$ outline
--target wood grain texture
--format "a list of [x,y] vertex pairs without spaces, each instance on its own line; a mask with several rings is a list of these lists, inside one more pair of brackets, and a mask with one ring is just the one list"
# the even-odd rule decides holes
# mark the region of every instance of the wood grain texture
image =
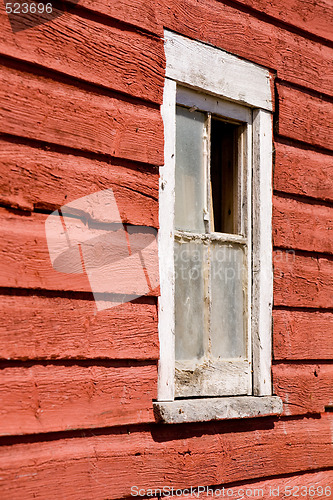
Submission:
[[307,413],[321,413],[325,411],[325,406],[333,406],[333,395],[332,391],[333,373],[333,365],[315,364],[297,365],[279,364],[272,367],[273,375],[273,383],[274,393],[278,395],[283,401],[284,413],[287,415],[297,415]]
[[167,28],[179,33],[224,49],[234,54],[277,71],[277,76],[281,79],[332,95],[332,85],[333,75],[331,62],[333,50],[317,42],[312,41],[257,18],[234,7],[212,0],[201,2],[194,0],[173,0],[172,4],[163,0],[159,0],[159,9],[160,23]]
[[93,297],[89,300],[70,298],[37,296],[33,295],[19,296],[1,296],[1,303],[0,308],[2,320],[0,328],[0,358],[7,359],[66,359],[70,358],[83,359],[103,358],[108,359],[158,359],[159,353],[156,306],[143,303],[125,303],[110,309],[97,312]]
[[1,397],[7,404],[1,409],[0,420],[0,435],[15,435],[112,426],[154,421],[152,406],[152,399],[156,398],[157,374],[157,365],[145,366],[138,366],[115,368],[103,366],[42,366],[36,365],[29,368],[5,368],[0,371],[0,389]]
[[226,422],[202,425],[197,423],[190,426],[155,426],[153,430],[133,430],[127,434],[126,429],[115,431],[111,434],[76,438],[3,446],[0,461],[1,480],[0,490],[3,497],[9,500],[20,498],[31,498],[33,493],[36,499],[49,498],[56,489],[58,498],[70,498],[74,500],[89,498],[100,500],[130,497],[132,484],[144,489],[160,487],[164,485],[179,488],[202,485],[222,484],[235,481],[257,479],[264,475],[294,474],[301,471],[309,471],[332,466],[332,414],[324,414],[321,419],[305,419],[293,421],[268,421],[254,430],[252,421],[228,425]]
[[164,54],[162,41],[136,32],[111,27],[67,13],[64,14],[50,22],[36,26],[33,30],[27,29],[17,33],[13,33],[7,16],[2,5],[0,12],[0,23],[3,28],[0,35],[0,53],[22,60],[37,64],[83,80],[150,101],[160,103],[162,99],[164,68]]
[[333,253],[333,208],[325,206],[301,202],[283,197],[273,196],[273,244],[278,247],[292,248],[296,250],[301,250],[328,253]]
[[237,0],[243,4],[275,18],[288,24],[306,31],[310,33],[329,40],[333,40],[332,26],[333,22],[333,12],[332,3],[328,0],[320,0],[316,1],[310,0],[292,0],[287,3],[277,0],[270,0],[270,2],[263,0]]
[[[132,25],[136,28],[142,28],[154,34],[163,36],[163,27],[157,22],[156,15],[156,3],[152,0],[114,0],[111,2],[107,0],[80,0],[80,6],[84,7],[98,14],[103,14],[112,18]],[[66,0],[66,4],[76,4],[76,0]]]
[[330,127],[333,120],[333,108],[332,103],[318,97],[314,97],[308,94],[281,84],[277,84],[279,104],[278,133],[283,136],[327,149],[333,150],[333,139]]
[[274,310],[273,313],[274,324],[273,345],[274,359],[282,360],[333,359],[333,314],[329,312],[314,311]]
[[276,140],[275,148],[274,188],[279,191],[316,198],[322,200],[329,201],[333,201],[333,156],[322,154],[321,153],[283,144]]
[[[268,70],[257,65],[234,56],[229,53],[199,42],[166,30],[164,31],[166,63],[166,77],[191,87],[196,88],[208,93],[219,95],[226,99],[230,99],[245,105],[272,111],[273,107],[273,99],[270,74]],[[204,102],[202,109],[199,102],[194,104],[200,109],[211,111]],[[223,109],[217,110],[217,114],[224,115]],[[229,118],[233,118],[232,114],[226,114]],[[215,107],[215,102],[211,100],[211,104]]]
[[[45,229],[45,223],[47,215],[34,213],[22,216],[0,208],[0,231],[1,235],[0,246],[0,286],[6,287],[91,292],[91,287],[86,273],[78,274],[70,274],[67,268],[62,272],[55,270],[52,265],[48,248],[48,244],[52,246],[59,240],[59,234],[54,230],[47,244]],[[138,283],[139,277],[138,272],[133,276],[133,268],[119,262],[119,267],[122,273],[121,280],[114,282],[115,287],[110,286],[112,275],[108,274],[102,279],[94,292],[104,293],[145,294],[138,290]],[[100,250],[107,253],[108,243],[102,241]],[[157,252],[150,257],[154,268],[157,257]],[[159,287],[152,289],[150,295],[159,295]],[[124,257],[128,257],[128,250],[123,246]],[[76,262],[74,255],[73,259],[74,267]],[[80,265],[76,272],[82,269]],[[97,265],[96,269],[101,266]]]
[[78,149],[159,165],[163,164],[163,134],[162,121],[159,111],[139,104],[133,104],[103,95],[96,94],[51,80],[15,70],[1,68],[0,73],[0,98],[2,102],[0,131],[6,133],[53,143]]
[[4,141],[0,141],[0,179],[2,187],[0,197],[1,204],[15,208],[32,211],[36,208],[41,209],[54,210],[76,199],[104,189],[112,189],[116,200],[120,215],[124,223],[158,227],[158,171],[150,168],[127,168],[117,165],[116,161],[110,163],[68,154],[62,154]]
[[273,255],[274,263],[274,305],[296,307],[333,308],[332,286],[333,288],[333,260],[323,257],[306,256],[280,251],[275,251]]

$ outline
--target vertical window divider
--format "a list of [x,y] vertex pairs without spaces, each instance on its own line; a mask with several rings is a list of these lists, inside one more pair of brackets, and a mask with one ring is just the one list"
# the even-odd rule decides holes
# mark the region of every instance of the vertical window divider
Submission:
[[211,185],[210,178],[210,142],[211,120],[211,113],[206,113],[206,119],[204,128],[203,143],[204,167],[204,175],[205,189],[204,194],[205,198],[204,203],[204,212],[203,217],[205,229],[206,234],[211,231],[211,195],[210,191],[208,187]]
[[[212,194],[211,171],[211,119],[212,115],[209,111],[207,114],[206,127],[206,135],[207,133],[206,146],[207,151],[206,158],[206,172],[207,178],[206,187],[207,199],[208,227],[205,228],[209,234],[214,231],[214,218]],[[205,278],[206,284],[205,288],[207,291],[205,299],[205,321],[207,325],[206,330],[206,335],[204,339],[205,343],[206,356],[211,357],[211,326],[210,322],[211,312],[211,266],[210,262],[211,258],[211,241],[209,237],[207,244],[206,253],[206,276]]]
[[207,136],[208,134],[207,143],[207,153],[206,164],[207,178],[207,182],[206,187],[207,185],[208,205],[209,229],[209,233],[214,232],[214,220],[213,203],[212,194],[211,171],[211,117],[211,113],[207,113]]

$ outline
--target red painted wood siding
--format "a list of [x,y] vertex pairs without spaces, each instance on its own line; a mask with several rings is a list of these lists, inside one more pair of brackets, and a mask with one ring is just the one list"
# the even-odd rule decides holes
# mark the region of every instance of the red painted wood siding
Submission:
[[[166,486],[185,488],[192,486],[259,488],[280,488],[278,498],[285,498],[285,486],[333,486],[332,434],[333,378],[333,261],[332,54],[332,3],[327,0],[227,0],[83,0],[66,2],[66,12],[52,22],[13,34],[3,6],[0,2],[1,105],[0,282],[0,391],[2,398],[0,417],[0,497],[8,500],[55,497],[72,500],[129,498],[132,484],[145,489]],[[157,390],[158,340],[157,289],[152,295],[97,313],[87,276],[60,274],[51,267],[43,224],[50,213],[70,201],[109,187],[114,191],[123,221],[132,225],[158,228],[158,167],[163,164],[163,127],[160,111],[164,81],[163,27],[218,47],[268,68],[274,76],[274,170],[273,225],[274,261],[273,390],[285,403],[282,417],[171,426],[156,425],[151,405]]]

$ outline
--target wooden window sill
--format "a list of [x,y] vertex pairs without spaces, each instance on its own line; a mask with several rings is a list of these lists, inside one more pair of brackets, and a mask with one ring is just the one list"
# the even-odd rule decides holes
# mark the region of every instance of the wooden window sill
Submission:
[[170,402],[154,402],[154,411],[157,421],[165,423],[175,423],[204,422],[208,421],[260,417],[278,415],[282,413],[283,407],[282,400],[276,396],[264,396],[260,397],[252,396],[239,396],[235,397],[225,397],[175,400]]

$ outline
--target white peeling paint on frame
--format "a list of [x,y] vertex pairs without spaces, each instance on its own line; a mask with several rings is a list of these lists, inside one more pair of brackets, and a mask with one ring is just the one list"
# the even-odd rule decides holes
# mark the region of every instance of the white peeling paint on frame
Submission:
[[[177,424],[181,423],[196,422],[204,422],[212,420],[225,420],[239,418],[251,418],[260,416],[277,415],[282,412],[282,402],[280,398],[276,396],[269,396],[260,398],[251,396],[229,397],[203,399],[201,400],[193,399],[177,400],[173,402],[167,402],[156,406],[156,416],[159,421]],[[197,404],[200,400],[200,405]]]
[[175,167],[176,107],[176,82],[166,79],[164,90],[163,104],[161,110],[164,126],[165,143],[164,154],[165,161],[163,166],[160,170],[159,218],[160,222],[159,237],[159,260],[160,282],[159,313],[159,328],[160,356],[158,372],[158,400],[169,401],[174,401],[175,369],[175,339],[174,320],[175,314],[174,295],[175,291],[174,264],[174,207],[175,185]]
[[166,76],[176,81],[206,92],[247,105],[272,111],[272,96],[269,71],[260,66],[219,49],[165,30],[164,34],[166,59]]
[[254,110],[253,115],[253,235],[253,299],[252,328],[253,336],[252,340],[253,348],[253,394],[259,396],[270,395],[272,391],[271,382],[271,361],[272,353],[271,349],[272,325],[273,283],[272,225],[272,114],[264,110]]

